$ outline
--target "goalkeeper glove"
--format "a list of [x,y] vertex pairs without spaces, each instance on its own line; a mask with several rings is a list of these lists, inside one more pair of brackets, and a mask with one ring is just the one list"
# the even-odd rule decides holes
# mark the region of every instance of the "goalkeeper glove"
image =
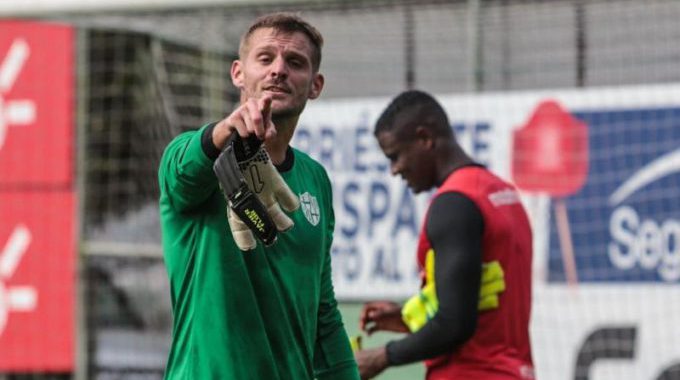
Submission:
[[276,230],[264,206],[248,186],[235,158],[233,140],[232,138],[214,163],[213,168],[229,205],[228,214],[229,225],[236,244],[242,250],[250,250],[255,248],[256,242],[253,236],[253,231],[265,245],[272,245],[276,238]]
[[250,189],[255,193],[266,208],[278,231],[284,232],[293,227],[294,223],[282,210],[292,212],[298,209],[300,205],[299,199],[290,189],[274,166],[261,141],[252,134],[248,139],[244,140],[237,136],[234,143],[235,155],[240,169]]
[[[288,187],[272,163],[260,140],[256,136],[252,135],[245,140],[237,136],[227,145],[227,149],[231,154],[222,158],[221,154],[215,164],[215,171],[230,202],[230,207],[228,219],[236,244],[243,250],[255,249],[256,244],[253,233],[268,246],[276,240],[276,231],[286,231],[293,227],[293,222],[280,208],[290,212],[299,208],[299,199]],[[242,195],[243,203],[249,207],[234,207],[238,204],[231,199],[226,189],[235,187],[229,183],[225,186],[223,182],[232,182],[235,175],[246,184],[239,183],[240,192],[250,195],[257,194],[256,198]]]

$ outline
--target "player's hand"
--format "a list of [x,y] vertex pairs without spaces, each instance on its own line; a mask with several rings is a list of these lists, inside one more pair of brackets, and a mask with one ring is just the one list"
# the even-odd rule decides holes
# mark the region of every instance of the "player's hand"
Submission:
[[361,380],[368,380],[378,375],[388,367],[388,361],[385,347],[378,347],[380,348],[369,349],[357,351],[355,354],[355,358],[360,374]]
[[401,306],[397,303],[386,301],[373,301],[365,304],[360,314],[359,326],[362,331],[366,332],[369,336],[376,331],[409,332],[408,328],[403,322],[401,314]]
[[272,121],[271,114],[271,104],[272,100],[271,96],[263,96],[262,98],[256,99],[249,99],[244,102],[229,115],[218,123],[213,130],[213,143],[220,150],[224,149],[225,145],[233,133],[237,133],[240,136],[245,139],[254,134],[259,140],[268,140],[276,136],[276,128]]

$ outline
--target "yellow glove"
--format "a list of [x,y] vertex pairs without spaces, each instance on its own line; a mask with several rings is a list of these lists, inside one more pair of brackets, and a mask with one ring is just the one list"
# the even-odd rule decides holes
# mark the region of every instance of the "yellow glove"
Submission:
[[350,336],[350,344],[352,351],[352,352],[356,352],[362,350],[362,336],[360,335]]
[[438,302],[434,287],[429,284],[416,295],[412,297],[406,302],[402,308],[402,319],[411,332],[415,332],[424,326],[436,313],[438,309]]
[[401,310],[403,322],[406,324],[411,332],[415,332],[424,326],[436,313],[438,309],[438,299],[436,293],[434,278],[434,252],[431,248],[426,254],[425,265],[425,272],[426,278],[425,285],[420,292],[409,299],[404,305]]
[[482,265],[482,275],[478,308],[479,311],[483,311],[497,308],[499,305],[499,299],[498,294],[503,292],[505,289],[504,272],[499,262],[497,261],[493,261]]

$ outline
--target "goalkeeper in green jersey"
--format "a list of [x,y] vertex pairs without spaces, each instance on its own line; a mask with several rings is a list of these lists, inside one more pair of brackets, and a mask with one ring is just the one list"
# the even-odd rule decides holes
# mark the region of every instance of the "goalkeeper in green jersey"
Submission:
[[331,280],[330,251],[334,226],[330,181],[323,167],[307,155],[290,146],[298,119],[308,100],[318,98],[325,80],[319,72],[323,39],[315,28],[297,16],[285,13],[260,16],[241,38],[238,60],[232,63],[231,80],[240,91],[240,105],[223,120],[177,136],[165,150],[159,170],[160,208],[164,257],[170,281],[174,321],[172,343],[165,374],[165,379],[278,380],[332,379],[357,380],[359,376],[337,305]]

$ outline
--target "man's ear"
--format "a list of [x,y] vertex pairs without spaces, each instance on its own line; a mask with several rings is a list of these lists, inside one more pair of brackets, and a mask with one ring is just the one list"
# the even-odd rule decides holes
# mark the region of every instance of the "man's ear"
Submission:
[[232,63],[230,72],[233,85],[239,89],[243,89],[243,68],[241,60],[234,60]]
[[318,98],[321,94],[324,85],[325,79],[323,75],[319,73],[315,73],[312,81],[311,88],[309,96],[309,99],[314,99]]
[[434,147],[435,141],[434,135],[430,129],[423,126],[417,126],[415,132],[415,137],[416,141],[424,147],[430,149]]

